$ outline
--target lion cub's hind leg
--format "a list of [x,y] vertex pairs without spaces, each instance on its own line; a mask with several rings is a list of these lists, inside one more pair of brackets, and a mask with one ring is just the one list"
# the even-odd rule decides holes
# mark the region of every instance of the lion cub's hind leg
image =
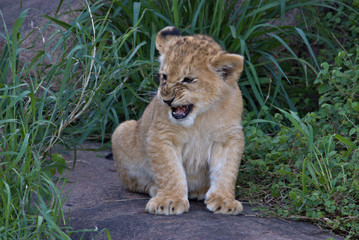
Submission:
[[114,164],[117,170],[117,171],[126,187],[131,191],[135,192],[146,193],[153,197],[157,194],[157,188],[154,183],[153,177],[149,163],[141,154],[137,141],[136,131],[137,121],[131,120],[132,121],[127,121],[119,125],[116,129],[112,137],[112,145],[114,160]]

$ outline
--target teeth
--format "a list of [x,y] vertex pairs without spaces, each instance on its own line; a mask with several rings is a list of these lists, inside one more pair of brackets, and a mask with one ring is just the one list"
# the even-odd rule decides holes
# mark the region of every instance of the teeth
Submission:
[[172,114],[176,119],[180,119],[186,117],[190,111],[191,106],[192,107],[191,103],[190,105],[185,105],[174,107],[172,107]]
[[185,112],[188,108],[188,106],[179,106],[177,107],[176,107],[172,109],[173,113],[174,113],[178,112],[176,113],[181,114]]

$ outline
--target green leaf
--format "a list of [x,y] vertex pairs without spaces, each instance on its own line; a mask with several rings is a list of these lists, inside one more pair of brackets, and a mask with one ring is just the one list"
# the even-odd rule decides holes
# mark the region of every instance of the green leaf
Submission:
[[297,196],[296,191],[295,193],[292,189],[289,193],[289,196],[291,200],[296,200],[297,198]]
[[350,136],[356,133],[358,130],[356,127],[355,127],[351,128],[351,130],[349,132],[349,134]]
[[321,66],[323,69],[322,71],[324,75],[325,74],[328,72],[329,68],[329,64],[327,62],[323,62],[321,65]]
[[191,27],[191,31],[194,32],[195,28],[196,27],[199,14],[202,9],[202,7],[205,1],[203,0],[201,0],[201,1],[198,7],[192,20]]
[[66,163],[65,158],[61,155],[57,153],[56,153],[52,156],[52,160],[56,165],[57,170],[61,175],[63,172],[63,171],[66,167]]
[[62,5],[63,1],[64,0],[60,0],[60,1],[55,14],[57,15]]
[[348,138],[340,136],[341,135],[336,134],[334,135],[336,139],[337,139],[341,142],[348,146],[354,146],[355,144],[348,139]]
[[326,157],[330,158],[331,157],[337,154],[337,151],[332,151],[328,153]]
[[55,18],[45,14],[44,17],[49,19],[50,20],[54,22],[60,26],[66,29],[66,30],[70,30],[68,29],[72,28],[72,25],[65,23],[67,22],[61,21]]
[[175,25],[178,29],[179,27],[180,21],[178,4],[178,0],[172,0],[173,10],[173,14]]
[[335,62],[337,66],[341,66],[342,65],[342,61],[341,57],[337,56],[335,58]]
[[299,34],[303,40],[307,47],[309,51],[311,56],[315,63],[318,69],[320,69],[320,68],[315,55],[309,42],[306,35],[303,30],[296,27],[295,29]]
[[352,102],[351,106],[354,110],[359,112],[359,102]]

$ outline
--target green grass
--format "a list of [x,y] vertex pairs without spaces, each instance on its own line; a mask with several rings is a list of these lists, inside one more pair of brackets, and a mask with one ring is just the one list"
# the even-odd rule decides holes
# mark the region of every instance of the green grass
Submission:
[[[292,9],[297,8],[304,12],[313,13],[315,6],[326,6],[326,1],[280,1],[276,0],[268,1],[244,1],[243,5],[239,7],[235,1],[146,1],[111,1],[100,8],[100,17],[109,11],[109,17],[112,21],[109,27],[116,34],[120,35],[129,28],[138,24],[139,18],[143,17],[139,26],[121,51],[126,53],[135,46],[146,43],[145,47],[139,49],[136,58],[140,60],[149,60],[155,63],[155,37],[158,31],[169,25],[173,25],[179,28],[183,34],[191,34],[198,33],[210,35],[229,51],[239,53],[245,56],[245,70],[240,82],[241,88],[250,109],[258,114],[262,106],[289,108],[296,112],[296,108],[288,92],[288,86],[295,85],[303,86],[315,76],[320,67],[310,43],[319,40],[325,42],[331,47],[332,44],[318,35],[314,35],[306,30],[304,25],[290,26],[284,25],[285,14]],[[297,22],[302,23],[310,16],[302,14]],[[310,56],[310,58],[302,58],[297,54]],[[135,75],[130,77],[135,81],[139,81]],[[278,24],[274,25],[273,20],[278,20]]]
[[[20,53],[34,49],[25,49],[23,42],[28,36],[22,34],[22,24],[26,15],[26,10],[19,17],[11,33],[0,36],[6,40],[6,46],[0,50],[0,216],[0,239],[69,239],[72,231],[62,211],[63,198],[56,184],[67,180],[54,178],[53,173],[66,170],[63,157],[51,152],[53,146],[60,144],[73,149],[87,139],[96,139],[106,144],[114,128],[125,119],[139,118],[157,87],[157,54],[155,48],[155,38],[158,31],[169,24],[179,28],[184,35],[198,33],[210,35],[229,51],[245,55],[245,70],[239,84],[245,98],[247,112],[245,120],[247,143],[246,152],[241,170],[239,196],[246,196],[254,201],[266,200],[272,214],[289,218],[310,219],[349,237],[357,236],[358,180],[358,141],[358,117],[349,111],[359,108],[356,84],[348,82],[356,76],[356,69],[344,72],[318,61],[314,44],[334,52],[337,47],[334,40],[324,33],[330,31],[327,26],[319,24],[317,11],[327,8],[335,11],[333,5],[341,2],[328,0],[322,1],[245,0],[241,7],[236,6],[236,1],[176,1],[92,1],[90,5],[85,5],[72,22],[63,22],[52,16],[45,16],[57,29],[29,62],[21,62]],[[300,118],[297,111],[306,112],[313,104],[307,93],[321,95],[319,105],[323,108]],[[298,26],[285,26],[286,14],[293,8],[299,9]],[[355,66],[354,55],[335,58],[336,63],[342,69]],[[358,13],[355,9],[346,6],[335,13],[350,19],[352,24],[358,23],[349,17]],[[67,2],[60,1],[59,7]],[[38,34],[37,30],[29,34]]]
[[58,110],[54,106],[54,97],[50,92],[49,87],[50,83],[38,75],[41,60],[45,55],[38,54],[38,59],[24,65],[18,60],[22,50],[23,36],[20,28],[27,14],[24,10],[16,21],[11,36],[6,31],[6,46],[2,49],[0,57],[0,160],[0,174],[1,178],[0,185],[0,239],[39,239],[47,236],[51,239],[69,239],[66,233],[57,225],[60,223],[65,224],[65,219],[62,208],[63,199],[56,185],[52,180],[50,175],[46,169],[56,169],[57,165],[46,161],[46,153],[47,143],[55,125],[56,111]]
[[[155,63],[137,59],[138,52],[145,43],[141,43],[126,52],[121,51],[136,32],[137,25],[119,34],[111,27],[112,21],[109,17],[110,12],[105,12],[100,16],[94,14],[103,6],[103,3],[97,2],[83,10],[79,16],[71,23],[66,23],[49,16],[45,16],[55,24],[64,28],[61,32],[63,39],[73,38],[71,49],[61,64],[56,64],[56,67],[71,75],[61,82],[59,93],[68,94],[66,98],[73,101],[74,107],[71,113],[64,116],[65,121],[62,125],[64,129],[58,129],[57,134],[63,133],[65,138],[71,135],[71,139],[67,138],[65,142],[79,143],[84,141],[89,135],[104,140],[108,135],[108,130],[118,125],[123,119],[135,115],[145,107],[148,98],[141,95],[143,90],[150,84],[152,91],[155,84],[152,76],[148,76],[147,71],[153,71]],[[69,90],[68,86],[72,86],[75,75],[77,81],[82,87]],[[136,99],[139,104],[132,109],[127,106],[132,103]],[[65,41],[57,43],[66,49]],[[71,123],[76,123],[73,128]],[[122,113],[119,118],[118,112]]]
[[[322,37],[317,30],[313,33],[312,29],[318,26],[316,22],[310,21],[317,12],[316,8],[331,8],[330,3],[339,1],[283,1],[279,0],[263,1],[245,1],[241,7],[236,6],[237,1],[144,1],[111,1],[105,2],[91,1],[92,18],[85,12],[73,23],[65,23],[51,18],[55,24],[65,27],[64,35],[76,34],[78,43],[93,42],[101,52],[94,57],[101,68],[98,67],[100,78],[105,84],[99,87],[93,98],[96,105],[90,112],[91,120],[80,119],[80,126],[89,126],[85,131],[82,127],[78,133],[86,132],[101,139],[107,139],[118,123],[126,119],[135,119],[139,118],[157,88],[157,54],[155,50],[155,38],[158,31],[169,25],[177,26],[183,34],[192,34],[199,33],[213,36],[227,51],[239,53],[245,56],[245,68],[239,84],[244,96],[247,108],[258,116],[263,108],[269,108],[269,114],[263,117],[270,120],[276,107],[287,108],[295,112],[306,112],[306,108],[301,106],[310,104],[311,97],[317,95],[313,83],[320,67],[312,46],[314,42],[323,44],[334,53],[336,46],[334,40]],[[293,9],[299,9],[298,24],[294,26],[284,25],[285,14]],[[85,29],[89,32],[93,32],[90,19],[94,22],[96,32],[100,33],[96,40],[92,40],[88,36],[78,33]],[[122,56],[130,56],[128,61],[121,62]],[[117,69],[127,69],[120,73]],[[311,104],[311,111],[316,105]],[[119,43],[118,38],[123,38]]]
[[[56,154],[52,156],[51,150],[54,145],[60,143],[66,146],[76,146],[82,142],[91,134],[103,133],[108,121],[119,123],[114,107],[122,104],[117,101],[118,96],[125,98],[124,91],[126,78],[138,70],[143,63],[139,61],[131,61],[136,49],[130,51],[128,55],[118,55],[118,50],[134,31],[130,29],[121,36],[115,36],[106,30],[109,21],[106,15],[95,22],[92,13],[99,7],[95,4],[81,12],[72,24],[64,24],[55,31],[30,61],[21,63],[20,55],[25,51],[32,51],[23,47],[24,40],[30,36],[23,36],[22,27],[27,11],[22,12],[15,24],[11,34],[7,30],[2,37],[7,41],[0,53],[0,177],[0,239],[70,239],[71,231],[62,210],[63,198],[56,183],[66,182],[66,179],[57,179],[52,175],[57,171],[61,173],[66,168],[64,159]],[[117,88],[109,89],[106,84],[114,84]],[[57,19],[47,16],[52,21],[61,24]],[[107,59],[113,60],[113,65],[109,66]],[[41,31],[46,30],[46,25]],[[38,32],[30,32],[34,35]]]

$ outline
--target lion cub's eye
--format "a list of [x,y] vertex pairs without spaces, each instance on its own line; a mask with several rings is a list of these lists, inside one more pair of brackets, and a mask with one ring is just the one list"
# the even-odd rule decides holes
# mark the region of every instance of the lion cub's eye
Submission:
[[192,78],[186,77],[181,81],[184,83],[189,83],[193,82],[195,78]]
[[161,74],[162,84],[163,87],[166,83],[167,77],[167,75],[166,74]]

